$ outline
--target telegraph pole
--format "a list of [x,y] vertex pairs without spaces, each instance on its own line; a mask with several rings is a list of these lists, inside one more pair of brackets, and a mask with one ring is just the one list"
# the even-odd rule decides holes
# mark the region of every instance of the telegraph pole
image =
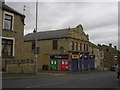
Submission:
[[36,2],[36,22],[35,35],[35,59],[36,57],[35,62],[35,73],[39,72],[38,71],[37,66],[37,33],[38,25],[37,27],[38,19],[38,0]]

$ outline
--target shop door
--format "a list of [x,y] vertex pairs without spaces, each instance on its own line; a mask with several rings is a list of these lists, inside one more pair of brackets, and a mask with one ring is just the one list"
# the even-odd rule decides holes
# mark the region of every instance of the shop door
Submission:
[[88,59],[89,59],[88,55],[85,55],[84,58],[84,71],[88,70]]
[[68,68],[69,64],[68,66],[68,60],[62,60],[61,63],[61,70],[69,70],[69,66]]
[[78,60],[72,60],[72,72],[77,72],[78,70]]
[[80,71],[82,71],[82,58],[83,56],[81,54],[79,59],[80,61],[79,65],[80,63]]
[[94,68],[94,63],[95,55],[90,55],[89,64],[90,62],[90,70],[93,70]]

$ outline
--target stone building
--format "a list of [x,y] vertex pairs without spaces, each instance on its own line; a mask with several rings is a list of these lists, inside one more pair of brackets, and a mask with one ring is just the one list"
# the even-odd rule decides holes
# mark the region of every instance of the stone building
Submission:
[[91,54],[95,55],[95,70],[105,70],[104,67],[104,51],[102,50],[96,45],[90,42],[90,54],[93,55]]
[[[50,55],[59,54],[68,54],[70,56],[72,52],[79,52],[86,53],[90,53],[91,49],[90,48],[89,35],[84,32],[83,29],[82,25],[79,25],[74,28],[70,28],[70,27],[65,29],[49,31],[39,32],[37,32],[37,46],[38,46],[37,48],[39,52],[37,55],[37,63],[38,71],[41,70],[43,65],[48,65],[48,66],[50,70]],[[35,31],[34,33],[30,33],[26,35],[25,34],[24,40],[25,38],[24,43],[25,41],[24,46],[24,58],[28,58],[36,60],[36,57],[34,53],[35,51]],[[71,59],[71,57],[68,58]],[[92,54],[93,56],[93,53]]]
[[[1,44],[2,48],[1,52],[2,60],[2,69],[3,73],[4,71],[10,73],[19,73],[23,72],[21,68],[25,68],[21,66],[23,65],[22,63],[26,61],[23,58],[23,50],[24,34],[24,25],[25,25],[24,23],[25,15],[24,15],[20,13],[14,9],[10,7],[4,3],[1,3],[2,5],[1,11],[2,9],[0,16],[3,18],[0,18],[1,19],[2,19],[0,23],[2,22],[1,30],[0,31],[2,31],[2,38],[1,36],[2,46]],[[23,60],[25,61],[22,61]]]
[[102,45],[98,44],[99,48],[104,51],[104,57],[105,55],[104,62],[104,68],[109,69],[107,70],[111,70],[111,67],[117,65],[118,63],[119,58],[118,60],[119,55],[119,51],[118,51],[116,46],[113,47],[111,43],[110,42],[109,46],[107,45],[102,44],[104,45]]

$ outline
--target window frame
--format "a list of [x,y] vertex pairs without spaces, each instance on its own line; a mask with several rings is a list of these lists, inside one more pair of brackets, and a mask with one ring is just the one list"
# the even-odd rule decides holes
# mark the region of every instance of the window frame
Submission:
[[74,47],[75,45],[74,49],[77,50],[78,50],[78,43],[77,42],[73,43],[75,44]]
[[70,49],[73,50],[75,49],[74,45],[75,47],[74,42],[75,41],[71,41],[70,44]]
[[[6,39],[6,40],[12,40],[14,42],[12,43],[12,55],[11,56],[2,56],[2,50],[1,50],[1,55],[2,57],[14,57],[15,56],[15,38],[11,38],[11,37],[2,37],[2,41],[3,39]],[[1,49],[3,49],[1,48]]]
[[58,40],[54,40],[52,41],[53,45],[53,50],[58,50]]
[[[3,30],[9,31],[13,31],[14,29],[14,14],[6,11],[4,11],[3,20]],[[11,28],[9,29],[5,29],[5,15],[11,16],[12,17],[11,24]]]
[[79,47],[80,49],[78,50],[82,51],[82,43],[79,43]]

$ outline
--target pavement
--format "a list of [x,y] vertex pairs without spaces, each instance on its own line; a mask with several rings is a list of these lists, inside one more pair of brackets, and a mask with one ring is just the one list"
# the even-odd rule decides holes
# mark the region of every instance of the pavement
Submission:
[[2,74],[2,78],[1,76],[0,79],[4,80],[17,79],[24,79],[37,78],[44,78],[54,76],[60,76],[67,75],[80,74],[86,74],[94,72],[97,72],[95,71],[90,71],[78,72],[64,71],[42,71],[37,73],[31,74],[14,74],[0,73]]

